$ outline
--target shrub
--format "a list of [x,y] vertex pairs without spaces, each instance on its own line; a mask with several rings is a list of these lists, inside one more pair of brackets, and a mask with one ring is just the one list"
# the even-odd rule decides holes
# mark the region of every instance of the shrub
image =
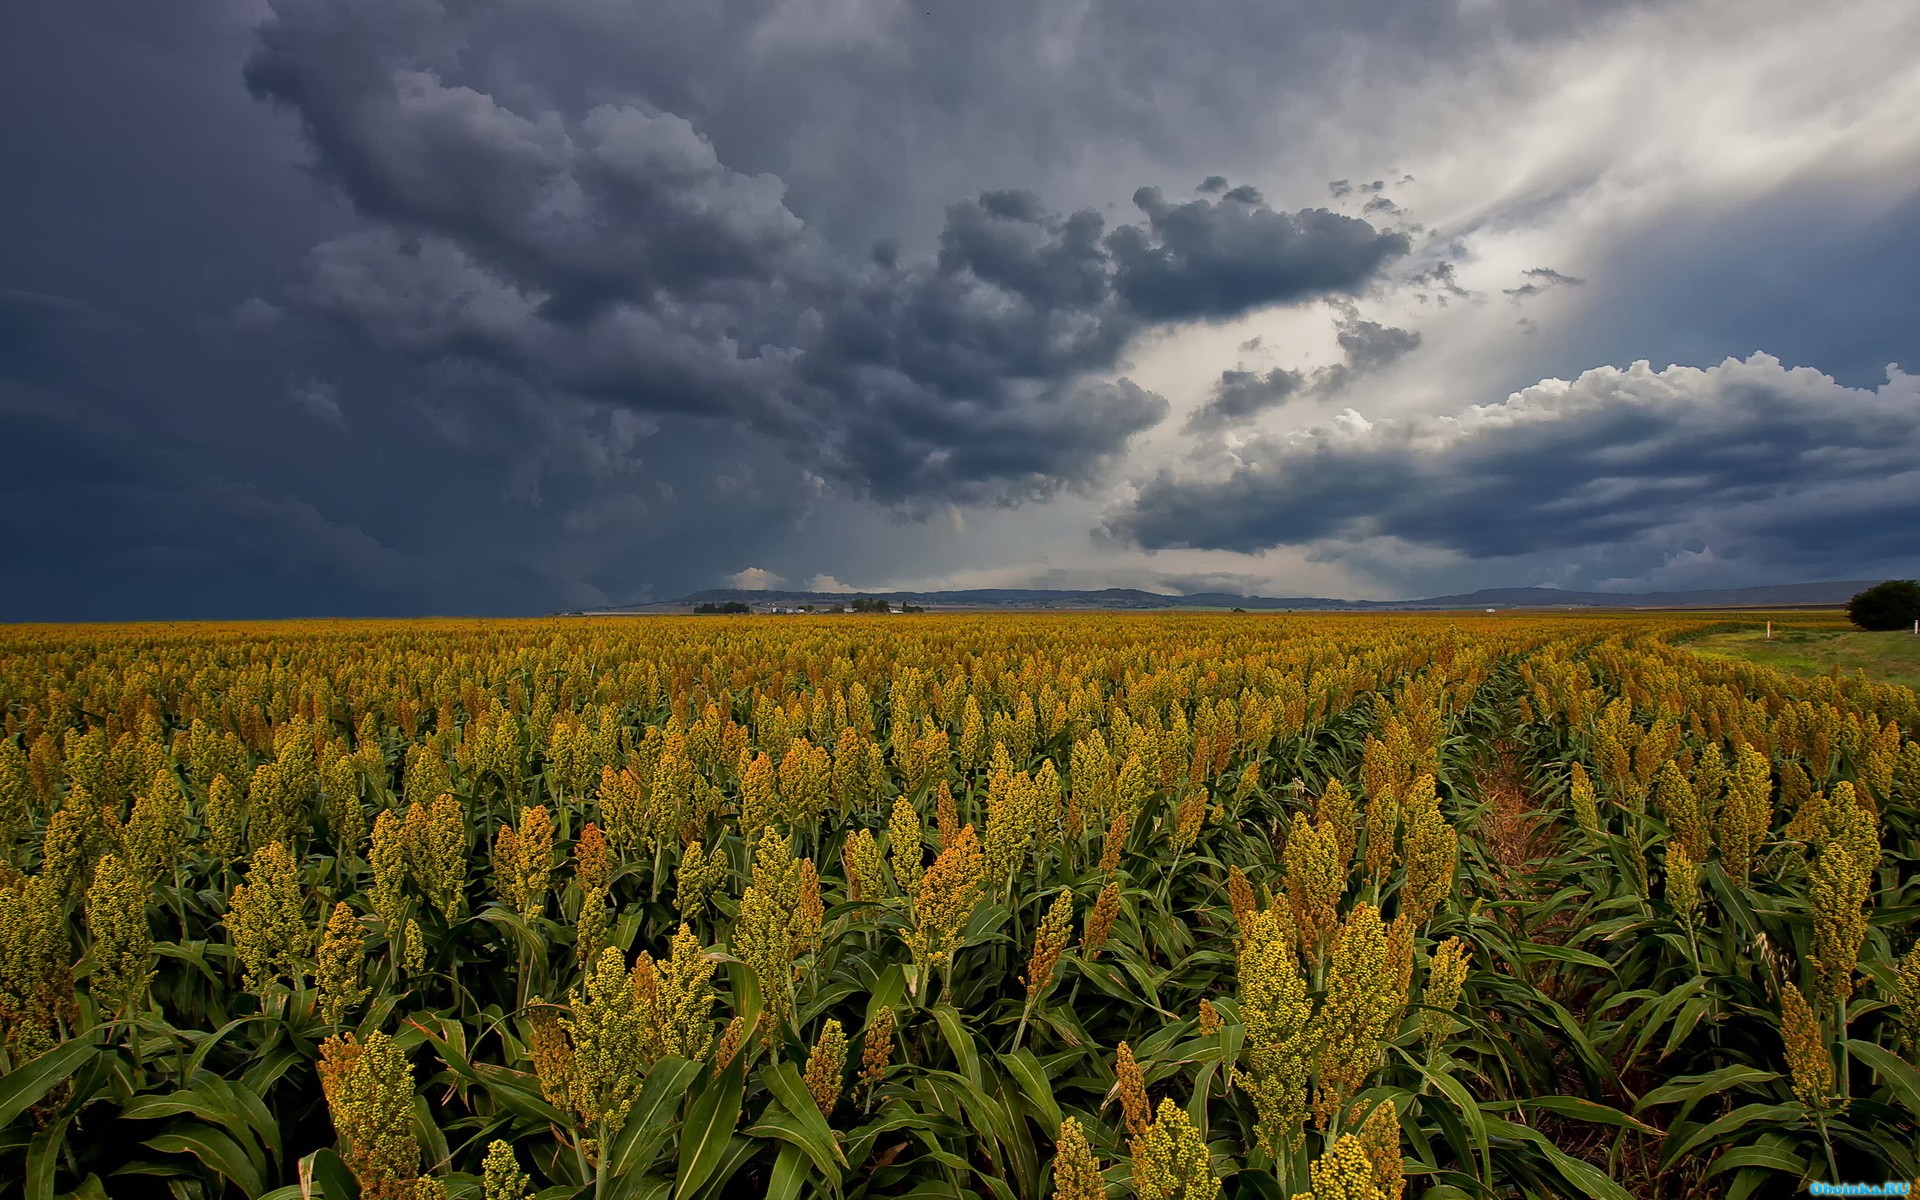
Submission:
[[1846,607],[1850,621],[1859,628],[1866,630],[1884,631],[1910,628],[1915,621],[1920,619],[1920,584],[1912,580],[1889,580],[1864,590],[1851,598]]

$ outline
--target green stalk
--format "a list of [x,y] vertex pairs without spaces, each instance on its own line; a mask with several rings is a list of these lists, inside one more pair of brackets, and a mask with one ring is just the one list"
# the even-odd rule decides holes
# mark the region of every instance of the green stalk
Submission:
[[1835,1001],[1836,1021],[1835,1052],[1837,1060],[1837,1075],[1841,1097],[1844,1101],[1850,1099],[1850,1057],[1847,1047],[1847,1032],[1846,999],[1837,997]]
[[600,1200],[604,1195],[608,1171],[608,1146],[606,1140],[606,1126],[604,1120],[596,1123],[596,1152],[594,1168],[594,1200]]
[[1827,1126],[1824,1114],[1816,1110],[1815,1115],[1816,1124],[1824,1149],[1830,1176],[1830,1181],[1839,1182],[1840,1174]]

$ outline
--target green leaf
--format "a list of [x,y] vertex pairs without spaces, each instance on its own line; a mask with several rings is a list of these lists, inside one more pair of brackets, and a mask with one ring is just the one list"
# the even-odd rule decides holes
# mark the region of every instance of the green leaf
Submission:
[[1655,1105],[1682,1102],[1692,1102],[1742,1084],[1757,1084],[1770,1082],[1779,1078],[1778,1073],[1747,1066],[1735,1066],[1723,1067],[1707,1074],[1680,1077],[1645,1094],[1635,1106],[1635,1111],[1639,1112]]
[[162,1153],[189,1154],[232,1183],[248,1196],[256,1195],[264,1189],[259,1174],[247,1155],[230,1136],[212,1127],[195,1124],[185,1125],[145,1141],[143,1145]]
[[1809,1165],[1808,1160],[1782,1147],[1739,1146],[1726,1150],[1714,1159],[1702,1177],[1707,1178],[1729,1171],[1745,1168],[1764,1168],[1797,1176],[1804,1175]]
[[729,1139],[716,1167],[701,1192],[700,1196],[726,1196],[731,1194],[730,1187],[733,1177],[759,1153],[763,1144],[753,1139],[735,1134]]
[[1632,1128],[1642,1132],[1657,1135],[1662,1132],[1615,1108],[1579,1097],[1563,1096],[1546,1096],[1523,1101],[1523,1107],[1542,1109],[1560,1116],[1593,1123]]
[[942,1004],[932,1010],[945,1041],[954,1052],[963,1073],[977,1088],[982,1082],[978,1052],[972,1036],[966,1029],[960,1013],[949,1005]]
[[640,1094],[629,1113],[627,1121],[615,1139],[608,1166],[613,1174],[623,1176],[646,1172],[668,1138],[680,1104],[690,1085],[701,1069],[700,1065],[678,1057],[665,1057],[656,1062],[648,1072]]
[[1661,1162],[1663,1166],[1670,1166],[1689,1152],[1718,1138],[1757,1121],[1782,1124],[1799,1119],[1803,1112],[1798,1104],[1767,1104],[1755,1103],[1740,1107],[1676,1140],[1669,1134],[1668,1144],[1663,1147]]
[[1489,1130],[1529,1142],[1541,1151],[1567,1183],[1592,1200],[1634,1200],[1631,1194],[1596,1168],[1561,1151],[1544,1136],[1532,1128],[1499,1118],[1489,1118],[1486,1123]]
[[798,1200],[807,1176],[811,1169],[807,1154],[795,1143],[782,1146],[773,1168],[766,1191],[766,1200]]
[[52,1200],[59,1154],[72,1118],[64,1117],[36,1133],[29,1144],[26,1160],[25,1200]]
[[[757,1123],[745,1131],[747,1135],[777,1139],[804,1152],[813,1163],[837,1185],[840,1173],[836,1158],[838,1151],[829,1134],[823,1138],[821,1130],[789,1111],[782,1103],[775,1101],[769,1105]],[[818,1119],[818,1108],[812,1108],[813,1114]]]
[[1522,943],[1514,946],[1514,954],[1523,961],[1546,959],[1594,967],[1612,973],[1615,967],[1606,960],[1591,953],[1566,946],[1532,943]]
[[6,1126],[64,1081],[98,1053],[99,1048],[88,1041],[70,1040],[19,1066],[0,1078],[0,1127]]
[[1038,1060],[1030,1050],[1024,1048],[998,1057],[1018,1085],[1023,1095],[1034,1105],[1050,1132],[1058,1129],[1062,1121],[1062,1115],[1045,1072]]
[[357,1183],[335,1150],[326,1147],[301,1160],[301,1175],[303,1180],[311,1180],[316,1188],[315,1195],[326,1200],[358,1200],[359,1193]]
[[676,1197],[687,1200],[699,1191],[719,1164],[732,1139],[741,1109],[744,1087],[744,1060],[737,1054],[724,1074],[710,1080],[691,1105],[681,1134],[675,1188]]
[[1491,1150],[1488,1132],[1488,1121],[1478,1105],[1458,1082],[1448,1074],[1430,1071],[1417,1061],[1409,1060],[1451,1102],[1471,1134],[1479,1157],[1479,1179],[1483,1182],[1489,1181]]
[[1911,1064],[1875,1044],[1855,1039],[1848,1039],[1847,1048],[1852,1055],[1872,1068],[1877,1078],[1889,1087],[1911,1114],[1920,1117],[1920,1072]]
[[452,1155],[444,1134],[435,1122],[430,1104],[424,1095],[415,1095],[414,1100],[414,1132],[423,1154],[427,1171],[436,1174],[445,1170]]

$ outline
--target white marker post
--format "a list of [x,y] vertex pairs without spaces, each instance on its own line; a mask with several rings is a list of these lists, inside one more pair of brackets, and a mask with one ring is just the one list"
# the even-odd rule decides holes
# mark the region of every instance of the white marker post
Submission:
[[1771,623],[1769,620],[1766,624],[1766,640],[1770,640],[1771,636]]

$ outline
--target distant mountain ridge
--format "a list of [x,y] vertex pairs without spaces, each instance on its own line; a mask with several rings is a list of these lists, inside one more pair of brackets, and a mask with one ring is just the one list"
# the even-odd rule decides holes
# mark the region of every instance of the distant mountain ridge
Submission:
[[1124,587],[1095,590],[983,589],[921,591],[824,592],[797,590],[713,589],[695,592],[675,601],[596,610],[608,613],[682,612],[697,604],[743,602],[756,608],[843,605],[857,596],[940,609],[995,610],[1024,609],[1113,609],[1243,608],[1249,610],[1434,610],[1484,608],[1736,608],[1840,605],[1878,579],[1774,585],[1731,589],[1626,593],[1574,591],[1545,587],[1490,588],[1468,593],[1399,601],[1371,601],[1318,597],[1272,597],[1213,592],[1171,596]]

